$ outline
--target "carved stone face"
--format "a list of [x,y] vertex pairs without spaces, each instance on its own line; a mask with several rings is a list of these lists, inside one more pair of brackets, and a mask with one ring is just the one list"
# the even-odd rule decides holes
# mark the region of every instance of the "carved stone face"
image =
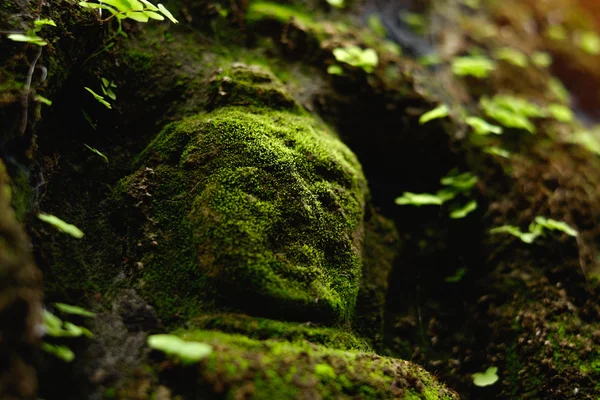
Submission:
[[[171,307],[163,308],[164,300],[155,302],[160,313],[172,307],[191,307],[188,312],[197,313],[189,303],[190,298],[204,308],[240,310],[257,316],[280,317],[333,323],[348,319],[353,311],[361,273],[361,244],[366,185],[360,165],[350,150],[312,117],[299,113],[262,108],[233,107],[229,106],[178,122],[167,127],[145,152],[152,164],[153,174],[147,186],[150,201],[145,200],[144,212],[148,221],[143,229],[157,244],[155,249],[142,254],[142,282],[146,290],[163,291]],[[270,82],[270,90],[282,90]]]

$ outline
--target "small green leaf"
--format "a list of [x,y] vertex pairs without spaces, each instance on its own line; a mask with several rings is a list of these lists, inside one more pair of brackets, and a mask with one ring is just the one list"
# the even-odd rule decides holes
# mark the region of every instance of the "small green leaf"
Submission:
[[34,24],[36,28],[36,32],[40,30],[44,25],[48,25],[56,27],[57,26],[53,20],[49,19],[40,19],[34,21]]
[[551,78],[548,84],[550,90],[555,97],[560,101],[567,104],[570,100],[570,94],[561,81],[556,78]]
[[576,39],[576,43],[581,49],[590,54],[595,55],[600,55],[600,36],[592,31],[587,31],[579,34]]
[[464,218],[470,213],[475,210],[476,210],[478,205],[476,200],[472,200],[462,207],[453,210],[450,214],[450,218],[455,219],[459,219]]
[[465,121],[468,125],[472,127],[474,132],[479,135],[487,135],[491,133],[498,135],[503,134],[503,128],[499,126],[491,124],[486,121],[482,119],[477,117],[472,116],[466,118]]
[[547,29],[545,33],[545,36],[553,40],[558,41],[563,41],[567,39],[567,32],[565,27],[561,25],[555,24],[554,25],[550,25]]
[[524,233],[518,227],[509,225],[506,225],[494,228],[489,231],[492,234],[507,233],[519,238],[522,241],[530,245],[542,232],[538,229],[533,229],[533,231]]
[[333,54],[337,61],[345,63],[355,67],[361,68],[368,73],[372,73],[378,64],[378,56],[375,50],[368,48],[364,50],[357,46],[352,45],[344,48],[337,48],[333,50]]
[[87,310],[81,307],[66,304],[62,303],[54,303],[57,309],[64,313],[69,314],[77,315],[87,317],[94,317],[95,315],[94,313]]
[[456,283],[462,280],[468,269],[464,268],[459,268],[455,273],[454,275],[446,277],[444,280],[449,283]]
[[555,104],[548,105],[548,110],[553,117],[558,121],[567,123],[568,122],[572,122],[574,117],[572,110],[568,107],[560,104]]
[[498,368],[496,367],[490,367],[484,372],[480,372],[472,374],[473,381],[474,385],[481,387],[492,385],[497,382],[499,378],[497,374]]
[[127,13],[124,15],[128,18],[135,20],[135,21],[144,23],[148,21],[149,17],[143,12],[139,11],[132,11]]
[[422,14],[411,12],[404,12],[400,14],[400,19],[410,27],[415,33],[420,34],[424,34],[427,29],[427,23],[425,18]]
[[195,342],[189,342],[183,340],[177,336],[170,334],[159,334],[157,335],[150,335],[147,340],[147,343],[150,348],[161,351],[178,359],[184,364],[190,364],[195,363],[209,356],[213,351],[213,347],[205,343]]
[[59,230],[72,236],[79,239],[83,237],[84,233],[78,228],[75,225],[69,224],[53,215],[40,213],[36,216],[41,220],[48,223],[53,226]]
[[103,96],[99,95],[96,93],[91,89],[87,87],[84,87],[84,89],[85,89],[93,95],[96,100],[107,107],[107,108],[112,109],[112,106],[106,101],[105,101]]
[[574,229],[564,222],[546,218],[542,216],[538,216],[535,218],[535,222],[542,227],[551,230],[556,230],[561,231],[572,237],[578,237],[578,232]]
[[533,53],[531,57],[531,61],[537,66],[542,68],[546,68],[552,65],[552,57],[549,53],[545,52],[538,51]]
[[395,203],[398,205],[413,205],[417,206],[426,205],[440,205],[444,202],[441,198],[435,195],[424,193],[420,194],[409,192],[405,192],[402,196],[395,199]]
[[35,44],[39,46],[44,46],[48,43],[40,37],[39,37],[35,35],[30,35],[18,33],[13,33],[15,34],[9,34],[7,35],[8,39],[19,42],[23,42]]
[[110,86],[110,82],[105,78],[103,77],[101,78],[102,84],[104,87],[108,87]]
[[98,150],[84,143],[84,146],[88,148],[91,151],[103,158],[106,163],[109,163],[107,156],[106,156]]
[[455,170],[454,170],[446,176],[441,179],[440,182],[443,185],[447,186],[451,186],[462,191],[467,191],[474,187],[478,181],[478,177],[469,172],[467,172],[460,174]]
[[177,21],[173,16],[162,4],[158,4],[158,8],[160,12],[161,12],[170,20],[174,23],[178,23],[178,19]]
[[500,157],[506,158],[510,158],[511,154],[510,152],[506,150],[499,147],[494,146],[484,147],[483,151],[489,154],[496,155]]
[[422,125],[432,120],[437,119],[444,118],[449,115],[449,107],[445,104],[443,104],[425,113],[421,116],[419,120],[419,124]]
[[39,95],[35,95],[34,100],[35,100],[44,104],[48,105],[48,106],[52,105],[52,101],[38,94]]
[[144,14],[148,16],[150,18],[156,20],[164,20],[164,18],[162,15],[152,11],[144,11]]
[[41,345],[42,350],[59,358],[66,362],[70,362],[74,360],[75,355],[67,346],[51,344],[44,342]]
[[147,8],[151,11],[159,11],[159,9],[147,0],[140,0],[141,2],[145,4]]
[[455,75],[460,76],[473,76],[477,78],[484,78],[488,76],[490,72],[494,70],[496,66],[495,62],[484,56],[466,56],[455,58],[452,62],[452,70]]
[[508,47],[504,47],[499,49],[494,52],[494,57],[499,60],[505,61],[518,67],[525,68],[529,65],[529,61],[527,55],[520,51],[516,49]]
[[338,8],[342,8],[346,5],[345,4],[344,0],[326,0],[328,4],[334,7]]
[[335,64],[328,66],[327,71],[327,73],[328,73],[332,75],[337,75],[339,76],[344,75],[343,69],[340,65]]

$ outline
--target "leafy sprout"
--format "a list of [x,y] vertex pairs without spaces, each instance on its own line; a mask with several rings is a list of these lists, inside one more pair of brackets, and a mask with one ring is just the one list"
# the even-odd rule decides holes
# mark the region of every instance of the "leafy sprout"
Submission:
[[586,52],[593,55],[600,55],[600,36],[592,31],[586,31],[578,34],[576,38],[576,42],[577,46]]
[[103,160],[107,163],[109,163],[109,161],[106,155],[105,155],[98,150],[84,143],[84,146],[94,153],[98,155],[103,158]]
[[522,68],[526,68],[529,64],[529,60],[526,54],[516,49],[508,47],[505,47],[498,49],[494,52],[494,56],[496,59],[501,60]]
[[499,126],[491,124],[484,120],[478,117],[471,116],[466,118],[465,121],[473,130],[476,134],[481,135],[487,135],[491,133],[498,135],[503,134],[503,128]]
[[[454,171],[441,179],[440,183],[445,186],[434,194],[406,192],[394,200],[397,205],[412,205],[416,206],[431,205],[442,205],[454,199],[461,194],[468,195],[477,182],[477,177],[468,172],[460,174]],[[476,200],[471,200],[464,204],[457,202],[453,203],[450,210],[450,217],[454,219],[464,218],[478,207]]]
[[492,385],[497,382],[499,378],[497,374],[498,370],[498,367],[490,367],[484,372],[479,372],[472,374],[473,382],[475,386],[483,387]]
[[104,98],[104,97],[96,93],[91,89],[87,87],[84,87],[84,89],[85,89],[92,94],[97,101],[105,106],[110,109],[112,109],[112,107]]
[[345,1],[343,0],[326,0],[328,4],[334,7],[339,8],[343,8],[345,5]]
[[494,146],[484,147],[483,151],[486,153],[498,156],[504,158],[510,158],[511,154],[508,150],[503,149],[499,147]]
[[34,22],[34,29],[28,30],[27,32],[19,33],[13,33],[7,34],[7,38],[13,41],[29,43],[34,44],[40,46],[44,46],[48,43],[36,34],[46,25],[57,27],[54,21],[50,19],[39,19]]
[[533,243],[536,239],[544,234],[545,230],[556,231],[560,231],[570,236],[574,237],[578,236],[578,232],[574,229],[564,222],[551,219],[541,216],[537,216],[534,222],[530,223],[528,232],[522,232],[518,227],[510,225],[506,225],[491,229],[490,233],[494,234],[501,233],[507,233],[519,238],[522,242],[529,244]]
[[537,66],[542,68],[546,68],[550,66],[552,63],[552,57],[549,53],[540,51],[536,51],[538,52],[533,53],[531,57],[531,61]]
[[531,133],[535,133],[535,127],[529,118],[532,117],[541,117],[546,116],[546,112],[535,104],[531,103],[526,100],[511,96],[503,95],[496,95],[491,99],[483,96],[480,100],[480,106],[486,115],[496,120],[506,127],[526,130]]
[[161,351],[168,355],[172,356],[179,360],[184,364],[193,364],[210,355],[213,351],[213,347],[205,343],[184,341],[176,335],[168,334],[160,334],[156,335],[150,335],[147,340],[147,343],[150,348]]
[[572,122],[574,117],[572,110],[568,107],[561,104],[555,104],[548,105],[548,111],[554,118],[560,122]]
[[462,268],[457,269],[457,270],[454,275],[446,277],[444,280],[449,283],[455,283],[460,282],[466,273],[468,269],[460,267]]
[[102,21],[106,22],[114,18],[120,21],[128,18],[140,22],[147,22],[151,19],[158,20],[164,20],[166,17],[174,23],[179,23],[168,10],[161,4],[157,6],[146,0],[102,0],[97,3],[89,1],[80,1],[79,4],[81,7],[93,9],[107,10],[111,15]]
[[96,315],[95,314],[81,307],[71,305],[62,303],[54,303],[55,307],[62,312],[66,314],[78,315],[80,316],[89,317],[93,317]]
[[40,345],[42,350],[59,358],[66,362],[70,362],[74,360],[75,356],[72,350],[67,347],[63,345],[57,345],[44,342]]
[[356,67],[363,69],[366,73],[372,73],[378,64],[378,57],[376,51],[370,48],[364,49],[354,45],[353,45],[342,48],[337,48],[333,50],[333,54],[337,61]]
[[422,125],[432,120],[437,119],[444,118],[449,115],[449,107],[445,104],[443,104],[425,113],[421,116],[419,120],[419,124]]
[[83,238],[84,234],[81,230],[74,225],[67,223],[59,218],[53,215],[41,213],[37,215],[40,220],[48,223],[53,226],[57,229],[78,239]]
[[455,58],[452,62],[452,72],[458,76],[472,76],[478,78],[486,78],[490,72],[494,70],[496,65],[494,61],[485,56],[480,55],[476,56],[464,56]]

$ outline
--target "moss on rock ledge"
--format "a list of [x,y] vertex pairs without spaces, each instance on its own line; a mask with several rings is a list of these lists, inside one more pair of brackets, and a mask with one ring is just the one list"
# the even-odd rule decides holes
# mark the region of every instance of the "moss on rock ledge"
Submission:
[[[352,318],[361,276],[361,253],[364,211],[368,192],[361,167],[353,153],[319,121],[303,112],[270,73],[238,64],[230,74],[222,73],[214,79],[216,104],[224,106],[211,112],[191,117],[167,126],[140,156],[140,169],[122,182],[119,189],[143,214],[139,234],[130,235],[135,248],[141,287],[162,317],[169,319],[177,314],[191,316],[205,310],[228,308],[262,316],[333,323],[348,321]],[[254,106],[237,105],[238,96],[226,88],[244,87],[244,94],[255,97]],[[286,104],[271,105],[274,98],[286,99]],[[262,101],[271,107],[256,107]]]
[[180,331],[185,340],[200,341],[210,344],[215,351],[194,369],[195,377],[183,373],[179,367],[168,364],[161,376],[168,386],[179,388],[184,398],[204,398],[219,393],[225,398],[280,399],[325,399],[342,398],[365,399],[408,399],[449,400],[458,398],[454,392],[444,387],[421,368],[408,362],[379,356],[370,353],[335,350],[307,342],[293,343],[271,340],[259,341],[239,335],[205,331]]

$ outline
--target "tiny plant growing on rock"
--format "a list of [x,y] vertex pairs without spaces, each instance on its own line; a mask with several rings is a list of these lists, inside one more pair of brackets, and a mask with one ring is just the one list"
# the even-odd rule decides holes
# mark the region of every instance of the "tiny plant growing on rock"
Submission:
[[529,244],[533,243],[538,237],[542,236],[547,231],[560,231],[570,236],[574,237],[578,237],[578,232],[574,229],[564,222],[551,219],[541,216],[537,216],[534,221],[529,226],[528,232],[522,232],[519,227],[508,225],[504,225],[490,230],[490,233],[494,234],[503,233],[507,233],[519,238],[522,242]]
[[193,364],[210,355],[213,351],[212,346],[205,343],[184,341],[176,335],[168,334],[159,334],[155,335],[150,335],[147,340],[147,343],[150,348],[160,351],[177,359],[183,364]]
[[354,45],[353,45],[342,48],[337,48],[333,50],[333,54],[337,61],[362,69],[368,73],[372,73],[378,64],[378,57],[376,51],[370,48],[364,49]]
[[498,368],[496,367],[490,367],[484,372],[479,372],[472,374],[473,382],[475,386],[483,387],[492,385],[497,382],[499,378],[497,374]]
[[445,104],[443,104],[425,113],[421,116],[419,120],[419,124],[422,125],[432,120],[437,119],[444,118],[449,115],[449,107]]

